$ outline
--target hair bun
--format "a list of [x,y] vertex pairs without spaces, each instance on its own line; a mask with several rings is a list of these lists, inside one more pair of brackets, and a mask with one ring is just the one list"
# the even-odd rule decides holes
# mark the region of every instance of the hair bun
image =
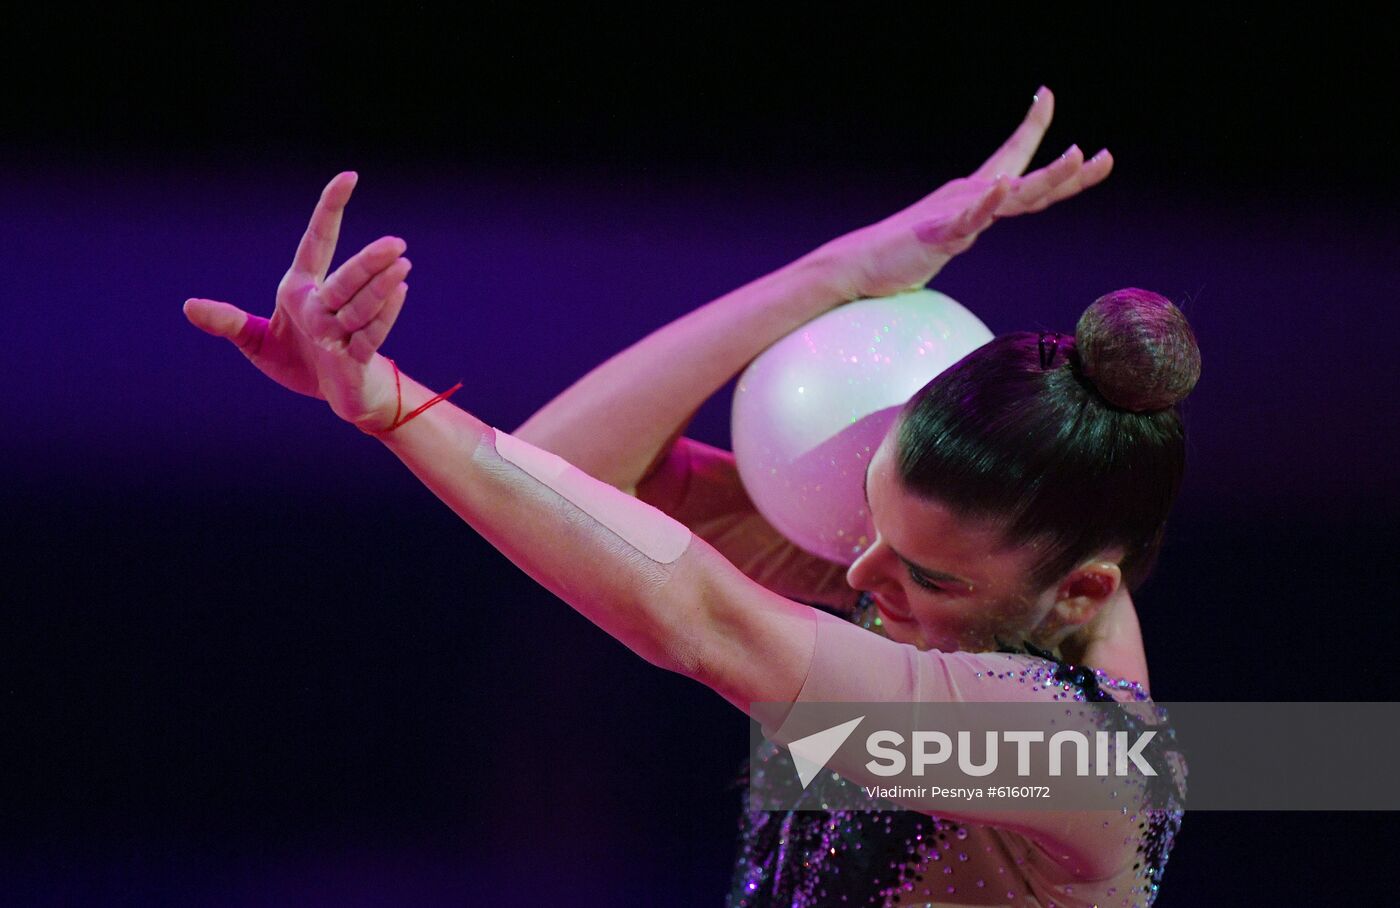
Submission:
[[1189,394],[1200,376],[1200,353],[1192,331],[1183,313],[1162,295],[1135,288],[1126,288],[1102,296],[1086,310],[1077,324],[1075,340],[1082,374],[1092,381],[1099,393],[1113,405],[1138,413],[1168,409]]

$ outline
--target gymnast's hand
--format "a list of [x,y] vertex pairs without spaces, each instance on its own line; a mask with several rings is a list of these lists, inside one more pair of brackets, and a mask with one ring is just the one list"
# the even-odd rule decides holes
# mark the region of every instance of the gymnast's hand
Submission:
[[1041,88],[1021,125],[991,157],[970,176],[951,181],[909,207],[877,223],[845,235],[824,245],[814,255],[829,270],[834,289],[848,300],[884,296],[922,287],[954,256],[966,250],[995,219],[1039,211],[1104,180],[1114,164],[1106,148],[1086,162],[1078,145],[1072,145],[1059,159],[1040,169],[1023,175],[1053,117],[1054,99],[1048,88]]
[[206,332],[229,339],[262,372],[288,389],[328,401],[338,416],[355,423],[374,421],[377,413],[394,412],[396,392],[388,363],[374,363],[375,355],[400,312],[407,293],[405,279],[411,267],[402,238],[386,236],[372,242],[326,277],[335,249],[343,213],[358,177],[347,171],[336,176],[324,189],[288,271],[277,288],[275,309],[270,319],[250,314],[226,302],[194,298],[183,304],[187,319]]

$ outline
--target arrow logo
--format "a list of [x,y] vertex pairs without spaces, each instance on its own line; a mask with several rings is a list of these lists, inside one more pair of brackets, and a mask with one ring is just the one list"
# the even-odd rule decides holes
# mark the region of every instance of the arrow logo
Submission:
[[824,767],[826,763],[842,745],[865,717],[861,716],[841,724],[791,742],[788,747],[792,760],[802,786],[804,790]]

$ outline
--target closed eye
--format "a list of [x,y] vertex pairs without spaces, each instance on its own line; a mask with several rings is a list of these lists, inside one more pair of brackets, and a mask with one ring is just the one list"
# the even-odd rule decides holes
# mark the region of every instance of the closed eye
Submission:
[[912,568],[909,568],[909,577],[918,585],[931,591],[938,592],[947,592],[944,588],[930,580]]

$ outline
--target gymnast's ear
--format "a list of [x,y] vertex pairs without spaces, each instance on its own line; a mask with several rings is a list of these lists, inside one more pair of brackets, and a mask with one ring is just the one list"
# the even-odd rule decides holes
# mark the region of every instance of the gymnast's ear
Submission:
[[1081,564],[1064,577],[1057,586],[1054,605],[1045,620],[1046,629],[1051,631],[1081,627],[1091,622],[1109,602],[1122,586],[1122,575],[1118,564],[1115,560],[1095,559]]

